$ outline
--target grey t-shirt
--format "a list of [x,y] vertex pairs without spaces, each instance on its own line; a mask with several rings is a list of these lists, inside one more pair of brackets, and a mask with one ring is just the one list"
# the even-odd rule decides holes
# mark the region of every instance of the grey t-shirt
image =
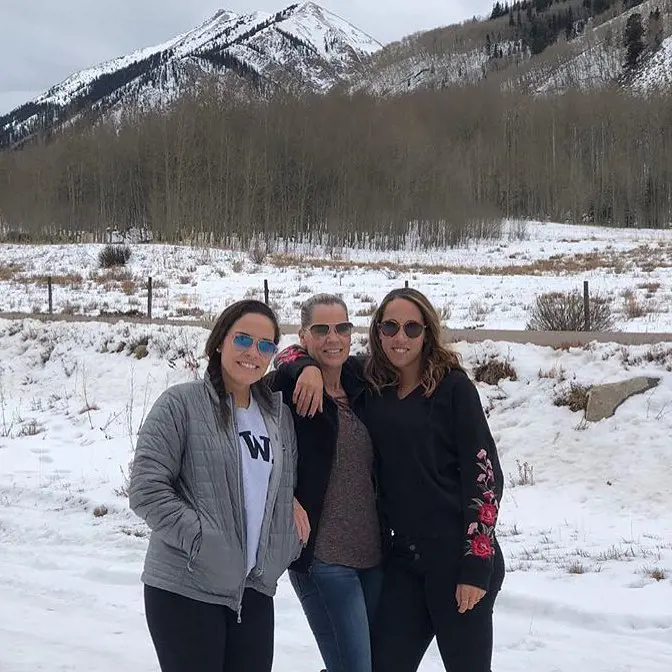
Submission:
[[248,409],[236,408],[236,419],[239,435],[244,492],[244,505],[246,517],[247,559],[247,574],[257,565],[257,554],[267,498],[269,482],[273,461],[273,451],[264,420],[256,401],[252,396]]

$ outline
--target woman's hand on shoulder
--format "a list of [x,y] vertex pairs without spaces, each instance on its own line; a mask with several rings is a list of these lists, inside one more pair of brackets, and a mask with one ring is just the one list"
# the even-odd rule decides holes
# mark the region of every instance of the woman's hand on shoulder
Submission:
[[308,417],[312,418],[318,411],[322,413],[323,407],[323,403],[324,385],[321,370],[315,366],[308,366],[302,372],[297,380],[294,391],[292,400],[296,408],[297,414],[301,417]]

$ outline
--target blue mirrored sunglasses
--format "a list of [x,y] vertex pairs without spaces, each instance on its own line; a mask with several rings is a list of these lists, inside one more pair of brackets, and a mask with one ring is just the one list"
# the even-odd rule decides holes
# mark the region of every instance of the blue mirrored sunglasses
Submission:
[[249,335],[242,333],[237,333],[233,339],[233,344],[238,348],[247,350],[256,343],[258,351],[263,357],[272,357],[277,353],[278,347],[274,342],[266,339],[256,339]]

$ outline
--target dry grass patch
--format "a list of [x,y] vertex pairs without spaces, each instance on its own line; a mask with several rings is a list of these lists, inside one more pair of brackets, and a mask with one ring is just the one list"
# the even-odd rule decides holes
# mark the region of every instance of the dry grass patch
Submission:
[[469,311],[469,315],[472,320],[477,321],[481,321],[491,310],[484,302],[479,299],[473,299],[470,304]]
[[135,294],[137,290],[137,286],[135,280],[123,280],[120,286],[123,293],[128,296]]
[[556,345],[551,346],[553,350],[558,351],[562,351],[567,352],[571,349],[582,349],[586,350],[589,344],[586,344],[580,341],[564,341]]
[[39,284],[37,285],[47,286],[49,277],[51,277],[52,285],[59,286],[66,286],[75,289],[81,288],[83,284],[83,278],[81,274],[77,273],[67,273],[69,274],[53,275],[51,276],[43,274],[25,277],[25,282]]
[[476,381],[485,383],[489,385],[498,385],[501,380],[506,379],[514,381],[518,380],[517,373],[509,360],[502,360],[495,356],[491,356],[485,361],[478,362],[473,374]]
[[648,295],[652,295],[656,293],[661,287],[661,282],[648,282],[646,283],[641,283],[637,285],[637,289],[641,289],[646,291]]
[[630,350],[624,347],[621,350],[621,360],[624,366],[629,367],[640,365],[645,362],[659,365],[663,367],[668,371],[672,371],[672,348],[667,347],[657,344],[651,346],[643,355],[635,356],[631,354]]
[[[461,275],[486,275],[507,276],[561,274],[571,274],[600,269],[609,269],[616,273],[621,273],[631,266],[644,259],[644,253],[636,249],[625,253],[603,252],[596,251],[588,253],[569,255],[558,254],[545,259],[536,260],[527,264],[514,264],[503,266],[491,266],[475,267],[456,265],[428,264],[407,264],[384,261],[353,261],[312,257],[282,253],[269,255],[269,262],[276,267],[310,267],[328,269],[350,270],[358,268],[398,274],[421,273],[431,275],[446,273]],[[666,250],[662,248],[656,251],[655,261],[649,262],[661,267],[672,265],[664,254]]]
[[521,463],[520,460],[516,460],[517,470],[517,477],[509,473],[509,486],[513,488],[521,486],[533,486],[535,483],[535,473],[534,466],[525,461]]
[[567,377],[565,369],[562,366],[556,365],[550,369],[546,370],[540,369],[537,376],[541,379],[551,379],[555,380],[559,382],[564,382]]
[[175,312],[176,316],[181,317],[192,317],[199,318],[204,316],[204,310],[198,307],[178,307]]
[[577,560],[575,560],[568,564],[566,567],[567,572],[571,574],[583,574],[588,571],[584,564]]
[[118,289],[129,295],[135,292],[137,288],[136,286],[137,282],[132,273],[125,269],[121,268],[112,268],[102,273],[92,275],[91,280],[92,282],[101,286],[104,291],[114,291]]
[[45,431],[43,426],[34,419],[30,419],[25,422],[21,427],[18,433],[18,437],[22,437],[35,436]]
[[583,411],[587,408],[588,398],[590,387],[571,382],[570,387],[557,392],[553,400],[553,404],[557,407],[567,407],[574,412]]
[[658,567],[648,567],[644,569],[644,573],[650,578],[657,581],[664,581],[667,577],[667,572],[665,569]]
[[105,505],[102,505],[95,507],[93,511],[93,516],[97,518],[103,517],[107,515],[109,513],[108,509]]
[[23,267],[17,264],[0,264],[0,281],[8,281],[13,280],[15,276],[24,271]]
[[452,313],[452,306],[449,304],[445,304],[437,309],[437,314],[439,318],[440,322],[445,323],[443,322],[447,322],[451,319]]
[[362,317],[368,317],[373,315],[378,308],[378,304],[374,301],[356,311],[355,315]]
[[647,308],[643,303],[639,301],[634,291],[630,289],[626,289],[621,294],[624,300],[624,305],[623,312],[628,319],[633,319],[642,317],[648,313]]
[[78,314],[81,310],[81,304],[73,303],[69,301],[65,301],[61,306],[60,313],[66,315],[73,315]]

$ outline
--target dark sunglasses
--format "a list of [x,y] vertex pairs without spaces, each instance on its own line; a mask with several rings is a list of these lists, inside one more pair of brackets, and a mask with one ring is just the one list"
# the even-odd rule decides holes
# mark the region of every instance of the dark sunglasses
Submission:
[[402,325],[395,320],[386,320],[378,324],[381,335],[388,337],[395,337],[402,327],[404,332],[408,338],[415,339],[421,336],[426,328],[426,326],[416,321],[411,320],[406,322]]
[[320,338],[325,338],[333,327],[335,333],[341,336],[350,336],[353,328],[353,324],[349,322],[342,322],[334,325],[324,324],[314,324],[308,328],[313,337]]
[[246,350],[252,347],[256,343],[259,354],[265,357],[272,357],[277,353],[278,347],[274,342],[267,339],[256,339],[249,335],[244,333],[238,333],[233,338],[233,345],[238,348]]

